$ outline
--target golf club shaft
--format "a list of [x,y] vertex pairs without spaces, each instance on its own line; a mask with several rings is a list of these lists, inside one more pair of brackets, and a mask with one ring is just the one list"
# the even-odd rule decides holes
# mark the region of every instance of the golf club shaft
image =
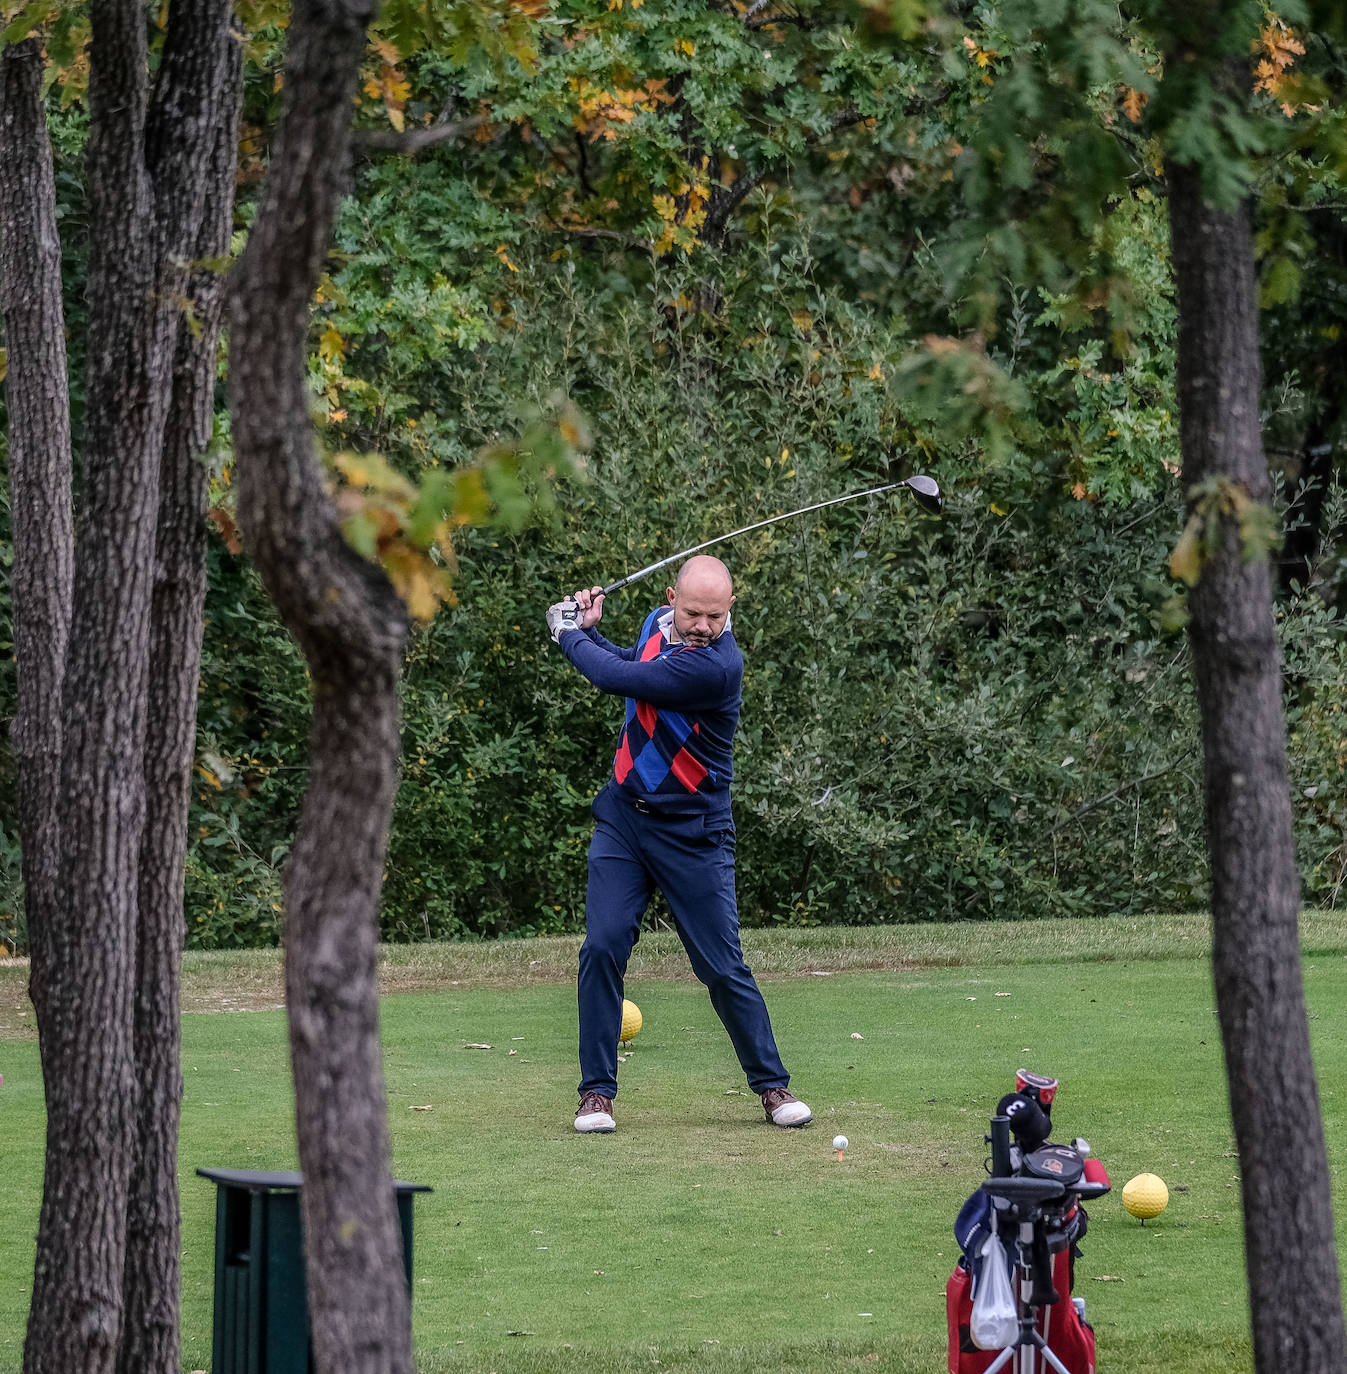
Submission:
[[738,536],[789,519],[834,505],[911,486],[910,478],[833,498],[766,519],[714,538],[660,560],[640,570],[626,576],[603,588],[602,594],[606,596],[621,589],[653,572]]

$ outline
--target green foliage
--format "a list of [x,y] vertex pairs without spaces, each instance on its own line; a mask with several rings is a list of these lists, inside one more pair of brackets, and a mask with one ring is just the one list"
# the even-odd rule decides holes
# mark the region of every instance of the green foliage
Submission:
[[[1040,442],[989,460],[976,432],[950,443],[954,423],[915,404],[884,368],[895,338],[795,268],[778,272],[783,302],[729,307],[740,328],[714,332],[667,310],[682,284],[670,275],[651,303],[576,289],[582,265],[541,263],[518,251],[517,289],[501,299],[497,342],[443,352],[406,413],[456,419],[435,431],[444,462],[468,456],[536,394],[561,390],[579,403],[595,430],[588,482],[568,490],[551,522],[526,529],[462,529],[457,538],[456,605],[414,636],[404,688],[404,768],[385,878],[384,933],[399,940],[575,930],[582,920],[590,798],[609,770],[621,705],[596,697],[547,641],[541,611],[561,595],[757,518],[933,464],[951,497],[939,522],[900,502],[864,503],[743,538],[726,550],[739,583],[736,629],[748,664],[736,786],[741,902],[746,923],[798,925],[1128,912],[1201,903],[1204,891],[1195,713],[1182,642],[1163,623],[1173,585],[1162,571],[1183,504],[1175,478],[1158,459],[1174,447],[1160,363],[1139,350],[1112,375],[1085,376],[1069,360],[1095,357],[1050,306],[1028,311],[997,372],[1019,388]],[[196,853],[226,887],[264,856],[248,911],[262,914],[303,781],[300,770],[257,777],[251,796],[202,786],[197,804],[224,841]],[[213,748],[229,760],[260,756],[254,721],[277,716],[273,760],[302,758],[305,708],[288,642],[252,660],[243,636],[210,662],[269,690],[243,713],[224,695],[208,727]],[[661,585],[613,597],[604,627],[618,641],[633,634]],[[1328,768],[1329,703],[1319,697],[1304,704],[1305,765]],[[1340,839],[1312,826],[1303,831],[1308,870],[1329,874]],[[1074,496],[1084,452],[1095,453],[1098,500]],[[1171,327],[1161,299],[1147,301],[1162,359]],[[265,617],[250,576],[230,594]],[[397,310],[387,315],[385,357],[397,350]],[[254,855],[227,837],[234,809]],[[389,445],[399,464],[414,461],[415,439]],[[808,326],[793,319],[792,299],[810,302]],[[1332,643],[1336,626],[1325,614],[1318,632]]]
[[[385,882],[384,933],[398,940],[574,930],[582,920],[589,797],[607,774],[621,708],[596,698],[545,640],[541,610],[561,594],[769,514],[918,471],[933,471],[952,498],[940,523],[899,502],[865,503],[744,539],[727,550],[742,596],[735,623],[749,665],[736,785],[742,907],[749,923],[797,925],[1127,912],[1203,901],[1196,721],[1168,556],[1182,523],[1174,374],[1175,325],[1163,180],[1166,159],[1202,157],[1213,195],[1252,192],[1258,208],[1271,443],[1286,454],[1327,425],[1347,332],[1340,226],[1347,162],[1343,68],[1317,3],[1314,31],[1292,30],[1248,5],[1175,76],[1184,12],[1080,0],[947,6],[875,3],[863,39],[851,10],[815,3],[738,12],[669,0],[561,0],[551,8],[461,0],[387,7],[369,48],[357,119],[365,129],[456,133],[410,157],[363,146],[315,306],[310,369],[313,408],[351,540],[368,555],[405,560],[403,593],[423,612],[458,598],[412,637],[404,689],[404,767]],[[309,680],[243,557],[213,543],[187,885],[189,938],[204,948],[276,939],[281,872],[304,790]],[[1344,875],[1340,685],[1346,677],[1341,617],[1309,597],[1284,607],[1301,862],[1311,898],[1337,903]],[[72,343],[79,349],[84,239],[78,6],[64,10],[52,101]],[[249,57],[239,238],[278,101],[282,0],[251,0],[242,9]],[[1330,494],[1320,572],[1327,602],[1347,583],[1345,514]],[[614,597],[606,629],[624,639],[661,586]],[[229,535],[227,422],[211,456],[218,525]],[[1249,48],[1254,91],[1233,93],[1217,59]],[[0,911],[18,913],[18,872],[0,844]],[[0,824],[14,834],[12,760],[0,757]],[[594,437],[586,473],[567,477],[567,446],[582,446]],[[0,675],[0,715],[12,716],[13,668]],[[1290,463],[1280,505],[1300,501]]]

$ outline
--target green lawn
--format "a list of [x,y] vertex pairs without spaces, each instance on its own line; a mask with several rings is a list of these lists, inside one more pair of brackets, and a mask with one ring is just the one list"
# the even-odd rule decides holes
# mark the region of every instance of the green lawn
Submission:
[[[1237,1180],[1203,940],[1175,936],[1181,921],[1089,930],[1094,946],[1056,944],[1038,927],[980,927],[960,946],[961,931],[854,932],[748,934],[751,963],[772,971],[764,986],[794,1087],[816,1110],[812,1128],[788,1133],[766,1126],[701,989],[678,971],[669,936],[646,939],[629,990],[646,1020],[623,1074],[616,1136],[579,1138],[574,1132],[574,989],[562,979],[574,941],[391,957],[390,985],[437,984],[385,997],[383,1018],[396,1173],[436,1189],[416,1202],[415,1333],[424,1371],[637,1370],[937,1371],[943,1368],[943,1284],[955,1257],[952,1218],[980,1178],[987,1116],[1021,1064],[1059,1075],[1058,1136],[1087,1135],[1119,1184],[1143,1169],[1160,1174],[1172,1190],[1169,1211],[1143,1228],[1123,1211],[1117,1193],[1094,1204],[1078,1282],[1099,1335],[1100,1373],[1249,1368]],[[209,1368],[213,1187],[192,1173],[197,1166],[295,1167],[283,1015],[267,1010],[186,1016],[181,1162],[185,1233],[185,1368]],[[36,1048],[21,1010],[21,969],[0,970],[0,1124],[0,1336],[0,1371],[17,1370],[41,1177],[41,1107]],[[1347,944],[1332,921],[1307,922],[1306,978],[1340,1215],[1346,1121],[1338,1092],[1347,1064]],[[271,994],[274,957],[192,960],[190,1005],[265,1003]],[[828,1147],[839,1130],[852,1142],[842,1163]]]

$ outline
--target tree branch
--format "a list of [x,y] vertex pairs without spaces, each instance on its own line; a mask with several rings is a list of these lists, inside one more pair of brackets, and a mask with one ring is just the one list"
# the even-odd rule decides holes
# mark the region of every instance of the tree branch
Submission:
[[1165,767],[1124,782],[1106,793],[1083,804],[1044,834],[1041,840],[1047,840],[1084,815],[1136,788],[1167,774],[1191,757],[1192,751],[1190,750]]
[[356,149],[364,151],[384,151],[403,154],[414,153],[441,143],[454,142],[492,121],[489,115],[479,114],[462,120],[436,124],[426,127],[400,131],[359,130],[351,136]]

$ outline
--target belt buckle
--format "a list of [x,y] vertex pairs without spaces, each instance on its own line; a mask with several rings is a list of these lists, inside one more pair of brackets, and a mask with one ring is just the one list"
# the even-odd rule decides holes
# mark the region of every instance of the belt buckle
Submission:
[[632,807],[639,813],[645,815],[654,815],[653,808],[643,799],[638,797],[632,799]]

